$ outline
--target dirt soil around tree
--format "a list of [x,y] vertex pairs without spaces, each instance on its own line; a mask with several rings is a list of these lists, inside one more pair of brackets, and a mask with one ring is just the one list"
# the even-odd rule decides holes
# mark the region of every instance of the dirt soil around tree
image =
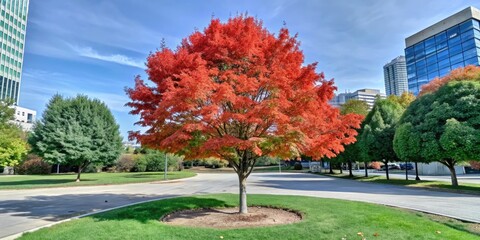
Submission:
[[248,208],[248,214],[239,214],[239,208],[225,208],[203,209],[186,210],[170,213],[160,220],[171,225],[181,226],[202,227],[225,229],[252,227],[266,226],[295,223],[302,220],[301,214],[294,211],[275,208],[253,206]]

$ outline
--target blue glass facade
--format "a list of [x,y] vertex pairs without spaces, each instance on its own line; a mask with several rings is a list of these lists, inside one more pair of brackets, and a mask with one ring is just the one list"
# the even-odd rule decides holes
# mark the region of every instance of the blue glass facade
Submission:
[[470,65],[479,65],[480,61],[480,22],[475,19],[470,19],[466,21],[450,28],[435,35],[406,48],[405,52],[407,68],[407,75],[409,91],[417,95],[422,86],[437,77],[441,77],[446,75],[453,69]]

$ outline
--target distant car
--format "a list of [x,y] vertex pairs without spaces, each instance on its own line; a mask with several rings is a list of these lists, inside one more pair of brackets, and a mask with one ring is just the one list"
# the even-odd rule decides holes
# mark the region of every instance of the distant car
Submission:
[[404,169],[409,170],[413,170],[414,168],[413,164],[409,163],[401,163],[400,166],[401,170],[406,170]]
[[[395,163],[388,163],[388,169],[391,170],[399,170],[401,169],[399,165]],[[381,168],[381,170],[386,170],[386,165],[383,165]]]

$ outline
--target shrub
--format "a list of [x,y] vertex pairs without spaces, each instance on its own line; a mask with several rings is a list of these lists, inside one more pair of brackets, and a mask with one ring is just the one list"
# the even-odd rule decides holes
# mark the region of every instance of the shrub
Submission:
[[303,165],[302,167],[301,163],[297,162],[296,164],[295,162],[294,169],[295,170],[302,170],[303,169]]
[[207,168],[222,168],[227,166],[228,164],[228,162],[227,161],[215,158],[208,158],[203,160],[204,162],[204,166]]
[[36,155],[32,154],[28,155],[26,160],[17,167],[16,170],[17,174],[22,174],[20,175],[27,174],[50,174],[51,172],[51,165],[44,161],[43,160],[43,159]]
[[256,166],[265,166],[278,165],[280,161],[280,159],[278,158],[266,156],[262,156],[257,159]]
[[133,172],[145,172],[147,168],[147,163],[146,159],[142,157],[137,157],[139,158],[135,159],[135,163],[131,170]]
[[380,169],[382,164],[379,162],[373,162],[370,164],[371,168],[378,170]]
[[132,154],[122,154],[118,160],[117,161],[115,166],[115,170],[119,172],[130,172],[135,166],[136,162]]
[[[140,156],[136,161],[133,171],[164,171],[165,165],[165,154],[161,152],[155,151],[151,151],[146,154]],[[183,157],[178,156],[173,154],[167,154],[167,160],[168,158],[167,166],[169,171],[178,171],[183,169],[182,164]]]
[[103,164],[92,164],[94,163],[90,164],[82,171],[85,173],[95,173],[102,172]]

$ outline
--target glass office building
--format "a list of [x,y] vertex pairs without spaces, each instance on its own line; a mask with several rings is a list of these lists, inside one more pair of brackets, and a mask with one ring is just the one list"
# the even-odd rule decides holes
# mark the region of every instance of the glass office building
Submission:
[[1,0],[0,31],[0,100],[13,99],[18,105],[20,88],[22,69],[26,30],[28,11],[29,0]]
[[470,7],[460,12],[449,17],[407,38],[405,53],[407,68],[408,90],[417,95],[423,85],[437,77],[441,77],[447,75],[452,69],[469,65],[479,65],[480,61],[480,10]]

